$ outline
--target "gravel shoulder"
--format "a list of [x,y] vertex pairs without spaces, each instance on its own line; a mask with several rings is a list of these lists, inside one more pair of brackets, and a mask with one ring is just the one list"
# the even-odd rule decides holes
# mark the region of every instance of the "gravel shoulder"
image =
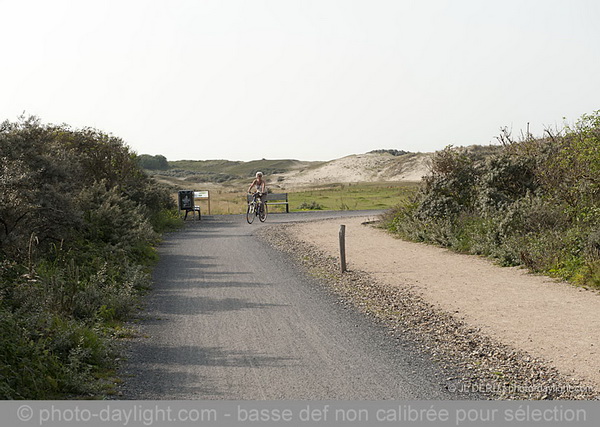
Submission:
[[[333,220],[276,226],[264,230],[263,237],[280,249],[292,253],[314,275],[325,281],[345,300],[388,327],[391,333],[412,339],[437,360],[458,362],[462,369],[461,375],[447,379],[448,390],[479,392],[496,399],[598,399],[600,387],[600,360],[598,356],[600,321],[600,294],[544,277],[527,274],[523,269],[499,267],[479,257],[456,254],[440,248],[402,241],[377,228],[362,224],[374,218],[341,218]],[[338,231],[341,224],[346,225],[347,256],[349,272],[343,275],[338,272]]]

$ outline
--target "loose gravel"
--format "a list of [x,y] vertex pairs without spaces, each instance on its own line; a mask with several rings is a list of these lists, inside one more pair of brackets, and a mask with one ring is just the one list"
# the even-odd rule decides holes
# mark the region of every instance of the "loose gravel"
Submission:
[[339,296],[340,303],[359,310],[376,321],[386,326],[393,337],[416,346],[424,353],[438,362],[446,375],[445,387],[459,396],[476,394],[490,400],[600,400],[600,393],[592,387],[575,380],[567,378],[543,360],[503,344],[483,334],[481,330],[468,325],[452,314],[445,312],[423,300],[410,286],[392,287],[379,283],[367,272],[354,270],[341,274],[339,261],[310,244],[293,239],[287,229],[298,225],[279,225],[265,228],[258,234],[272,246],[287,253],[301,265],[307,273],[317,278]]

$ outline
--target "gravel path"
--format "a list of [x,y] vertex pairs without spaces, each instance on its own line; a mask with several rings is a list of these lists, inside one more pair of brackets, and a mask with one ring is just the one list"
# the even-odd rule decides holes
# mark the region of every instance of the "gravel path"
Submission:
[[323,213],[316,215],[293,214],[270,215],[267,224],[248,225],[242,216],[205,217],[202,221],[188,222],[183,230],[168,235],[159,248],[160,260],[154,271],[154,286],[147,298],[137,326],[138,336],[129,343],[127,360],[120,372],[124,382],[119,397],[127,399],[182,399],[279,400],[283,399],[406,400],[479,398],[479,394],[468,391],[447,389],[446,380],[458,372],[450,368],[452,364],[433,360],[409,342],[390,339],[386,328],[340,301],[338,295],[302,270],[289,255],[274,249],[256,236],[260,232],[275,228],[274,224],[334,215]]
[[[584,291],[535,276],[525,274],[522,270],[501,268],[479,258],[454,254],[439,248],[400,241],[379,230],[360,224],[371,218],[349,218],[265,228],[261,235],[274,246],[291,254],[313,275],[326,283],[347,305],[356,307],[382,324],[399,340],[416,342],[429,356],[458,373],[445,378],[445,387],[451,391],[476,392],[494,399],[599,399],[600,368],[596,351],[599,345],[600,299],[597,293]],[[342,275],[339,271],[337,235],[340,223],[347,226],[347,248],[350,272]]]

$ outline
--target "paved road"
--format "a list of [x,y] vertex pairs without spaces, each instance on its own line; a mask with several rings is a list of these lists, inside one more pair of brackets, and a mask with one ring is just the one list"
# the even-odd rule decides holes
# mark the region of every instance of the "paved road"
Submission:
[[268,224],[315,219],[356,213],[319,213],[270,215],[266,224],[256,223],[248,226],[242,216],[207,216],[200,222],[188,222],[182,231],[168,235],[160,249],[160,261],[155,269],[153,290],[147,299],[147,309],[140,324],[142,338],[133,342],[125,372],[124,399],[275,399],[452,399],[442,386],[443,378],[436,378],[435,365],[406,345],[390,337],[385,330],[354,310],[346,308],[323,286],[301,272],[288,257],[256,239],[255,232]]

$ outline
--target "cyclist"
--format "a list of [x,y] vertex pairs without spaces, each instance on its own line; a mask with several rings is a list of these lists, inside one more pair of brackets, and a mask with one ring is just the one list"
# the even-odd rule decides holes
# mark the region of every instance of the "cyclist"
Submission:
[[253,193],[251,191],[253,187],[256,187],[256,191],[253,195],[253,199],[262,207],[263,198],[266,199],[266,182],[263,177],[263,172],[257,172],[256,177],[253,181],[248,189],[248,193],[251,194]]

